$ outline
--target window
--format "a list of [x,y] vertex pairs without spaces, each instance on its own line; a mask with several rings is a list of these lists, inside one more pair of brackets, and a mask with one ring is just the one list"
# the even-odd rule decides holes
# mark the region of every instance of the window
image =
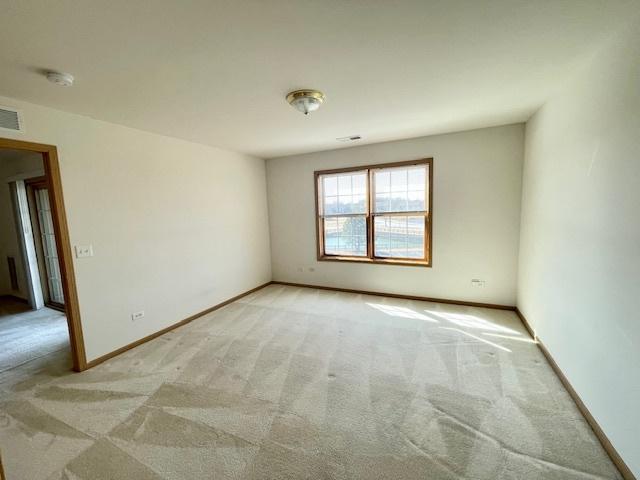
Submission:
[[431,208],[432,158],[415,161],[315,172],[317,219],[317,244],[319,260],[325,260],[431,266]]

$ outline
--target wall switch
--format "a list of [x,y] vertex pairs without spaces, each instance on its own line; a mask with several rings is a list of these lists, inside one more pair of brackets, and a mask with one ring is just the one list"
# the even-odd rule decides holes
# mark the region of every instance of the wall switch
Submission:
[[132,321],[135,321],[140,319],[144,317],[145,313],[144,311],[140,311],[138,312],[132,313],[131,316]]
[[91,257],[93,256],[93,252],[92,245],[76,245],[75,248],[76,258],[80,258]]
[[478,279],[472,279],[471,282],[472,286],[477,287],[484,287],[486,283],[484,280]]

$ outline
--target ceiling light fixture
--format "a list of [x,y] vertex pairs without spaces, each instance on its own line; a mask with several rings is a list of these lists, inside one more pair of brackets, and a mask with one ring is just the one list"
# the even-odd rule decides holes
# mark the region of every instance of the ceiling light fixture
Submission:
[[306,89],[302,89],[288,93],[286,98],[288,103],[293,107],[306,115],[318,109],[323,102],[325,98],[324,94],[318,90]]
[[73,75],[66,73],[50,71],[46,73],[46,77],[50,82],[60,86],[68,87],[73,85],[74,79]]

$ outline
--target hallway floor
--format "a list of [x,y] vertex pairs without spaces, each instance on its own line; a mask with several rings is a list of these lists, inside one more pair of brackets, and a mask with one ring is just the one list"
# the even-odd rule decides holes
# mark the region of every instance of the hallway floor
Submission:
[[64,349],[69,349],[69,339],[67,322],[64,313],[45,307],[36,311],[31,309],[27,304],[13,298],[3,297],[0,300],[0,374],[43,356]]
[[299,479],[541,480],[616,479],[621,478],[550,366],[513,312],[272,285],[78,375],[64,369],[60,351],[30,371],[0,383],[0,446],[8,480],[28,480]]

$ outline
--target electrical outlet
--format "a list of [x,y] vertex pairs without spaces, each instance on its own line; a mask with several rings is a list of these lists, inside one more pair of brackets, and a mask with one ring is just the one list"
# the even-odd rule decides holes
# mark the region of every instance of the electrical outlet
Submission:
[[131,317],[132,321],[136,321],[144,317],[145,313],[144,311],[141,311],[133,313],[132,312]]
[[486,283],[484,280],[478,279],[472,279],[471,282],[472,286],[477,287],[484,287]]
[[76,245],[75,248],[76,258],[80,258],[91,257],[93,256],[93,252],[92,245]]

